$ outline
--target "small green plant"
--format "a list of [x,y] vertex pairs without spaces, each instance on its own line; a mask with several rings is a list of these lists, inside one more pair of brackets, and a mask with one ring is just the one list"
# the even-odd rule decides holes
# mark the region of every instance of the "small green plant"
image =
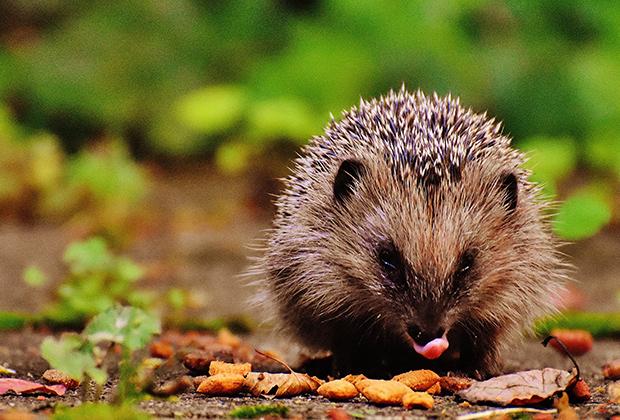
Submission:
[[55,420],[80,420],[84,419],[95,420],[107,420],[111,419],[134,420],[146,420],[152,417],[148,414],[141,411],[132,405],[112,405],[101,403],[86,403],[75,407],[58,407],[52,417]]
[[[48,337],[41,344],[41,355],[52,367],[61,371],[73,378],[82,382],[82,397],[85,401],[88,395],[94,395],[94,400],[98,400],[104,383],[108,380],[107,365],[112,357],[111,350],[116,345],[120,346],[119,380],[114,401],[121,404],[135,400],[139,395],[140,390],[136,387],[135,378],[138,369],[133,357],[135,351],[144,348],[154,335],[161,332],[161,327],[158,319],[138,308],[115,306],[94,317],[80,334],[70,333],[63,334],[59,339]],[[95,389],[91,389],[93,381]]]
[[[94,237],[86,240],[70,244],[66,250],[63,258],[68,270],[67,276],[59,286],[57,292],[57,298],[44,312],[43,318],[58,324],[77,324],[82,323],[96,314],[106,310],[118,303],[144,308],[149,307],[155,298],[153,294],[136,287],[136,282],[143,277],[144,271],[141,267],[128,258],[115,255],[111,252],[105,240],[99,237]],[[28,284],[41,284],[46,276],[36,268],[31,266],[26,269],[24,277]]]
[[283,417],[287,416],[288,412],[288,408],[286,406],[275,404],[264,404],[260,405],[245,406],[238,407],[230,411],[229,415],[234,418],[251,418],[262,417],[268,415],[274,415],[278,416]]

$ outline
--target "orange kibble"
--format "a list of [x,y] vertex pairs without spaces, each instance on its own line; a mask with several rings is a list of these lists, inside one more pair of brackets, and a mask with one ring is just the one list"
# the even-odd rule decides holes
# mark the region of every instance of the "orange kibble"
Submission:
[[221,396],[237,394],[243,390],[244,382],[244,376],[240,374],[230,373],[221,373],[209,377],[200,383],[196,391],[210,396]]
[[441,387],[439,382],[436,382],[435,384],[426,390],[427,393],[431,395],[437,395],[441,393]]
[[372,403],[384,405],[401,405],[405,394],[412,392],[410,388],[400,382],[389,380],[377,380],[367,379],[359,382],[357,387],[364,396]]
[[343,379],[331,381],[323,384],[317,389],[317,393],[322,396],[331,400],[349,400],[355,398],[359,393],[356,387],[350,382]]
[[410,371],[393,377],[392,380],[400,382],[406,385],[410,388],[415,391],[425,391],[435,385],[440,379],[439,375],[434,372],[430,370],[417,370],[413,371]]
[[224,373],[233,374],[239,374],[245,376],[250,372],[252,367],[250,363],[229,363],[215,360],[210,362],[209,369],[209,375],[215,375]]
[[433,408],[434,403],[434,399],[429,393],[425,392],[420,392],[410,391],[404,395],[402,400],[402,404],[404,408],[409,409],[416,407],[421,407],[427,409]]

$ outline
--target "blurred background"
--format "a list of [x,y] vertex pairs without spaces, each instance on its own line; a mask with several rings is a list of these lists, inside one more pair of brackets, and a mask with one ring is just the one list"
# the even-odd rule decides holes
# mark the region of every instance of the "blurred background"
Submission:
[[[338,118],[341,110],[405,84],[409,89],[457,95],[465,105],[497,117],[518,146],[528,152],[535,180],[542,183],[547,196],[560,202],[551,218],[556,236],[571,243],[562,248],[575,267],[576,282],[564,303],[571,308],[618,312],[620,308],[620,4],[615,2],[532,2],[493,0],[432,1],[274,0],[246,1],[108,1],[4,0],[0,12],[0,311],[87,312],[118,298],[138,302],[164,301],[168,311],[209,317],[236,316],[249,311],[244,299],[251,293],[238,277],[256,252],[247,247],[261,240],[273,214],[273,199],[296,151],[314,134],[320,134],[331,113]],[[139,264],[114,259],[117,254],[127,255]],[[111,288],[117,296],[102,298]],[[90,263],[88,271],[75,265]]]

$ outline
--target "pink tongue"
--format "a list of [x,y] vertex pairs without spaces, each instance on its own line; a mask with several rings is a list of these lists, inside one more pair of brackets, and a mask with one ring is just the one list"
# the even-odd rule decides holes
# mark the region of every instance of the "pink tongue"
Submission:
[[418,353],[424,357],[428,359],[437,359],[449,346],[449,341],[444,337],[434,339],[423,346],[421,346],[414,342],[414,350]]

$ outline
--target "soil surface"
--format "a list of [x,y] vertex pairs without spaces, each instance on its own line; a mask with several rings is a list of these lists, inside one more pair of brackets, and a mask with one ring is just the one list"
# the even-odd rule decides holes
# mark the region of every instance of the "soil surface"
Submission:
[[[289,407],[289,415],[310,418],[326,418],[330,408],[339,407],[354,415],[376,418],[419,418],[452,417],[492,408],[484,405],[465,406],[453,396],[435,397],[435,407],[431,410],[404,410],[398,407],[382,407],[370,404],[360,397],[351,402],[333,403],[319,396],[297,397],[290,399],[272,400],[248,397],[208,397],[192,392],[186,392],[170,399],[151,399],[140,403],[141,408],[159,418],[186,417],[203,417],[210,418],[225,417],[234,408],[242,406],[277,403]],[[586,403],[574,405],[581,418],[607,418],[611,415],[620,413],[620,405],[609,404],[605,386],[611,381],[603,379],[600,368],[604,363],[620,356],[620,340],[601,340],[596,342],[592,351],[578,359],[583,377],[589,385],[592,392],[592,399]],[[0,360],[17,371],[16,377],[38,381],[48,365],[40,358],[38,346],[45,334],[29,331],[0,333]],[[544,348],[536,341],[527,341],[515,348],[506,361],[506,372],[550,367],[571,369],[571,362],[551,348]],[[41,400],[34,396],[19,396],[9,395],[0,397],[0,410],[17,409],[29,410],[43,415],[50,413],[56,404],[73,405],[79,403],[78,391],[69,391],[62,397],[47,397]],[[173,377],[190,373],[179,363],[166,370],[165,377]],[[114,381],[110,381],[102,398],[110,400]]]
[[[196,317],[205,318],[248,314],[257,320],[265,315],[248,306],[247,301],[255,292],[239,277],[249,266],[248,257],[257,253],[249,246],[259,244],[271,221],[271,210],[260,200],[275,190],[272,185],[266,186],[255,180],[219,178],[204,167],[191,167],[159,178],[148,205],[161,221],[148,235],[131,244],[127,253],[147,267],[158,267],[158,275],[149,277],[143,285],[160,291],[172,286],[187,289],[203,305],[195,311]],[[70,226],[0,224],[0,291],[0,311],[38,311],[49,301],[63,274],[62,255],[65,245],[77,238]],[[620,286],[620,231],[612,227],[591,239],[563,247],[568,259],[575,267],[573,278],[583,297],[582,309],[597,311],[619,311],[618,290]],[[319,397],[299,397],[278,402],[290,407],[291,414],[316,418],[325,417],[331,407],[342,407],[351,413],[369,417],[450,417],[484,409],[489,407],[463,407],[452,397],[437,397],[434,410],[426,411],[372,406],[361,400],[337,405]],[[141,403],[142,408],[158,417],[224,417],[233,407],[272,402],[264,399],[250,398],[206,398],[196,393],[185,393],[172,400],[155,399]],[[577,406],[580,416],[607,417],[612,414],[620,414],[619,405],[604,405],[606,399],[605,384],[599,369],[606,361],[620,357],[620,340],[596,341],[593,351],[579,359],[583,375],[593,391],[593,401]],[[0,332],[0,363],[18,371],[16,377],[37,380],[48,365],[39,357],[38,345],[44,335],[37,332]],[[551,349],[546,349],[536,342],[530,341],[515,348],[507,357],[505,370],[514,371],[547,367],[570,368],[570,362]],[[30,396],[0,396],[0,411],[12,408],[25,408],[45,415],[56,404],[74,404],[78,401],[76,391],[69,391],[65,397],[40,399]],[[264,349],[271,348],[294,359],[296,349],[288,342],[276,339],[259,329],[249,340],[260,345]],[[48,274],[52,281],[42,289],[30,289],[21,279],[22,270],[29,264],[36,264]],[[176,373],[186,373],[180,365]],[[109,390],[103,397],[110,398]]]

